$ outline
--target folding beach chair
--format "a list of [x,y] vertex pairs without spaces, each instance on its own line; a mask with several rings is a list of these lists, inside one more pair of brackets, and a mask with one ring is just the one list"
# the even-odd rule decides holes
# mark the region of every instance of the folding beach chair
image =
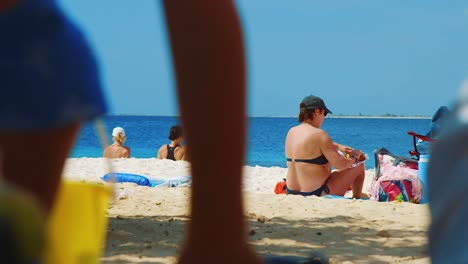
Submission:
[[442,124],[445,118],[451,113],[449,109],[445,106],[441,106],[434,114],[431,120],[431,127],[429,131],[424,135],[411,131],[408,132],[409,135],[413,136],[413,145],[414,149],[409,151],[410,156],[413,157],[418,161],[421,154],[429,154],[430,144],[436,141],[442,129]]
[[[429,147],[428,144],[436,141],[436,139],[424,136],[416,133],[412,131],[409,131],[408,134],[413,136],[413,145],[414,149],[409,151],[410,156],[412,157],[416,157],[416,160],[419,160],[420,155],[428,152]],[[418,151],[418,146],[420,146],[419,150]],[[424,148],[424,151],[420,150]],[[422,147],[423,145],[424,143],[424,147]]]

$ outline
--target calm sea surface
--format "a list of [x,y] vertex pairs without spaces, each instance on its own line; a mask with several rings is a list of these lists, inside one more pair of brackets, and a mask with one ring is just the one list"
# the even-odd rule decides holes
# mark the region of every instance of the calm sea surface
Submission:
[[[423,134],[430,130],[430,119],[351,118],[327,118],[322,126],[329,134],[334,141],[343,144],[362,150],[369,155],[370,160],[366,164],[367,170],[374,167],[373,150],[383,146],[393,153],[399,155],[409,156],[408,151],[413,149],[412,138],[406,132],[413,131]],[[275,166],[286,167],[284,152],[284,140],[289,128],[298,124],[297,118],[287,118],[251,117],[249,120],[246,165],[269,167]],[[171,126],[179,123],[179,119],[175,117],[157,116],[108,116],[103,119],[109,136],[114,126],[121,126],[126,130],[127,138],[125,145],[131,147],[131,157],[146,158],[155,157],[158,149],[161,145],[168,143],[168,131]],[[102,157],[102,149],[94,123],[88,123],[82,129],[70,157]],[[208,142],[211,128],[207,128],[206,138]]]

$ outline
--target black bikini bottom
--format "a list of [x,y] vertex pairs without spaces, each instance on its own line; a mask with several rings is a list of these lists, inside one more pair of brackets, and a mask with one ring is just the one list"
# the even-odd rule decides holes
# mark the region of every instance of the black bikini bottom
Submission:
[[286,188],[287,194],[298,195],[307,196],[311,196],[313,195],[321,197],[322,192],[325,192],[327,194],[331,193],[330,192],[329,188],[327,185],[329,178],[327,178],[327,179],[323,185],[319,188],[311,192],[302,192],[289,189],[287,185],[286,184]]

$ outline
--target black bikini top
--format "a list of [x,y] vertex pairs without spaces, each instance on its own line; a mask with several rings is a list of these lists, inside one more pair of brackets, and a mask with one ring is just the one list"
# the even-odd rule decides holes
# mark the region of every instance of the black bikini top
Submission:
[[320,165],[324,165],[328,163],[328,162],[327,158],[323,155],[322,155],[318,157],[313,159],[295,159],[287,158],[285,159],[289,162],[302,162],[314,164]]
[[168,159],[176,161],[176,159],[174,153],[175,150],[178,146],[179,148],[179,145],[173,146],[175,147],[170,147],[168,143],[167,147],[167,151],[168,151],[167,155],[167,159]]

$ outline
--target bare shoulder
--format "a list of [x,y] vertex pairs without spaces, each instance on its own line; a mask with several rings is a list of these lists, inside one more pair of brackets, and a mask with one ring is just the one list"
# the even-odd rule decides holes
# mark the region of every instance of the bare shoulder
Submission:
[[320,140],[320,141],[324,143],[328,143],[330,141],[331,143],[331,139],[327,132],[325,130],[318,128],[317,128],[316,132],[317,136]]
[[159,159],[162,159],[167,156],[167,144],[162,145],[158,150],[157,155],[158,160]]
[[286,137],[289,138],[293,138],[299,136],[303,133],[301,128],[300,125],[296,125],[296,126],[290,128],[287,133]]
[[124,156],[126,157],[130,157],[131,149],[129,147],[125,146],[123,147],[124,149],[123,153],[124,151]]
[[129,158],[130,156],[130,151],[129,147],[123,146],[119,146],[114,149],[113,150],[113,156],[116,158]]
[[328,155],[332,155],[336,152],[337,153],[335,144],[334,143],[326,131],[320,129],[320,131],[317,131],[317,137],[320,143],[319,143],[321,147],[322,153],[324,153],[327,157]]
[[105,147],[103,153],[103,157],[108,158],[110,157],[110,146],[106,146],[108,147]]
[[299,130],[300,130],[301,126],[302,125],[298,125],[291,127],[288,131],[288,133],[294,133]]
[[158,153],[162,152],[165,148],[166,150],[166,145],[168,144],[165,144],[159,147],[161,148],[158,149]]
[[186,148],[185,146],[180,146],[175,149],[174,153],[176,160],[185,160]]
[[178,146],[175,150],[175,151],[173,152],[178,153],[182,155],[184,154],[186,150],[186,146]]

